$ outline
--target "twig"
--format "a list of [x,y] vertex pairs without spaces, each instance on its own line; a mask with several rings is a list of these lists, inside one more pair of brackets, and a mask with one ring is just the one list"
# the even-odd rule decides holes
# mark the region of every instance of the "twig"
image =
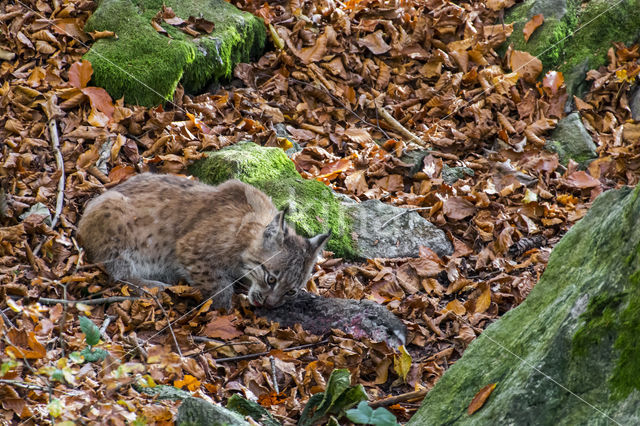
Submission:
[[42,386],[25,382],[18,381],[5,379],[0,379],[0,383],[5,384],[11,386],[21,387],[22,388],[36,390],[46,391],[49,389]]
[[376,104],[376,111],[392,128],[400,133],[405,137],[411,141],[421,146],[426,147],[427,145],[423,140],[410,131],[399,122],[385,109],[383,107]]
[[81,303],[89,305],[103,304],[119,302],[129,300],[138,300],[142,299],[138,297],[116,296],[112,296],[110,297],[92,299],[70,300],[63,299],[41,298],[38,299],[38,302],[44,304],[55,304],[59,303],[66,304],[70,304]]
[[[215,362],[226,362],[243,360],[257,358],[270,354],[270,350],[266,352],[263,352],[252,354],[241,355],[233,357],[222,358],[214,359]],[[324,339],[324,340],[314,343],[297,346],[284,349],[281,351],[286,352],[313,347],[314,347],[329,343],[329,339]]]
[[182,359],[183,355],[173,329],[171,319],[165,309],[160,302],[156,296],[147,290],[143,287],[124,280],[120,280],[132,286],[137,288],[152,297],[158,306],[162,311],[166,319],[169,330],[174,342],[174,344],[179,355]]
[[276,371],[275,360],[273,356],[272,355],[269,357],[270,361],[271,371],[274,390],[276,394],[280,393],[279,391],[279,387],[277,381]]
[[428,390],[426,389],[419,389],[421,390],[406,393],[382,399],[370,402],[368,405],[372,408],[388,406],[407,401],[412,400],[422,399],[427,394]]
[[[52,146],[56,160],[57,169],[60,171],[60,177],[58,183],[58,188],[55,213],[51,223],[51,229],[54,229],[57,224],[62,212],[64,197],[65,182],[64,161],[59,146],[59,138],[57,128],[57,124],[55,118],[51,118],[48,123],[48,127]],[[45,241],[42,241],[33,252],[36,257]]]
[[11,321],[6,315],[2,309],[0,309],[0,314],[2,317],[5,323],[6,323],[12,328],[16,328],[14,324]]
[[117,318],[114,316],[106,316],[105,320],[100,328],[100,333],[104,341],[111,341],[110,337],[106,334],[106,330],[109,325],[113,319]]
[[[59,329],[60,334],[59,336],[61,347],[62,352],[62,356],[65,357],[65,342],[63,332],[64,334],[65,326],[68,316],[68,310],[69,304],[64,304],[63,313],[60,320],[60,331]],[[68,296],[67,291],[67,284],[61,284],[63,288],[63,298],[66,300]]]
[[399,217],[407,213],[408,213],[421,210],[428,210],[432,208],[430,207],[419,207],[417,208],[409,208],[404,210],[406,211],[401,212],[393,217],[382,224],[381,229],[382,229],[389,223]]

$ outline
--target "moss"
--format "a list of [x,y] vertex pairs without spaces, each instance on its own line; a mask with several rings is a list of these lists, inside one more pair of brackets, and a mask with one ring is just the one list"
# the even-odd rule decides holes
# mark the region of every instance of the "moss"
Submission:
[[628,296],[628,302],[626,307],[622,312],[619,319],[619,333],[614,345],[615,348],[620,354],[612,375],[610,382],[614,397],[620,399],[626,398],[633,390],[640,390],[640,355],[640,270],[630,277],[630,293]]
[[280,210],[287,204],[290,210],[287,220],[295,226],[297,232],[308,237],[331,230],[332,236],[328,243],[328,248],[338,256],[350,258],[355,258],[354,244],[351,237],[352,224],[346,210],[327,186],[317,181],[303,179],[296,170],[294,164],[280,148],[267,148],[248,142],[228,147],[216,152],[207,153],[208,157],[195,163],[188,171],[207,184],[217,184],[229,179],[238,179],[259,188],[271,197],[275,204]]
[[[234,65],[256,56],[263,50],[266,35],[263,23],[251,14],[240,11],[233,6],[221,0],[165,0],[102,0],[98,8],[89,19],[85,27],[85,31],[110,30],[117,34],[118,39],[99,39],[84,57],[92,63],[94,69],[93,84],[103,87],[115,98],[125,97],[126,102],[152,106],[171,99],[176,86],[181,79],[186,90],[192,92],[200,90],[211,80],[230,76]],[[176,28],[165,23],[161,24],[170,37],[160,34],[149,24],[151,20],[162,8],[163,4],[172,8],[176,15],[186,20],[190,16],[200,16],[215,23],[215,30],[210,35],[202,35],[195,39]]]

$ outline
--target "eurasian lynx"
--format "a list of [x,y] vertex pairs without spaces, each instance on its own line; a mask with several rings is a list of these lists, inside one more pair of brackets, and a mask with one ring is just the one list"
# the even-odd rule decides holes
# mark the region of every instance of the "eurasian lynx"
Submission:
[[183,279],[193,286],[199,288],[205,297],[213,297],[213,307],[230,307],[235,284],[247,286],[249,302],[255,306],[275,307],[294,297],[308,279],[317,256],[329,237],[329,233],[307,239],[297,235],[284,221],[286,210],[278,212],[269,197],[254,187],[236,180],[227,181],[217,186],[211,186],[180,177],[146,173],[131,178],[89,202],[78,226],[78,237],[91,261],[103,263],[113,279],[128,281],[138,285],[162,286]]

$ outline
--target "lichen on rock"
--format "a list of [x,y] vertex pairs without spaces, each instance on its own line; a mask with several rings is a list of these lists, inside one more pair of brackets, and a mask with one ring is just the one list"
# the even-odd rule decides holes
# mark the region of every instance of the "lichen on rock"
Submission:
[[[113,98],[125,97],[126,103],[153,106],[171,99],[177,85],[180,80],[187,91],[192,92],[200,90],[211,80],[229,76],[235,64],[249,60],[262,52],[266,36],[264,25],[258,18],[222,0],[101,0],[97,9],[87,21],[84,31],[114,31],[117,38],[98,39],[84,57],[92,64],[94,72],[92,84],[106,89]],[[159,34],[151,25],[152,19],[164,6],[171,7],[177,16],[185,20],[192,16],[201,17],[215,23],[213,33],[194,38],[162,21],[161,25],[168,35]]]

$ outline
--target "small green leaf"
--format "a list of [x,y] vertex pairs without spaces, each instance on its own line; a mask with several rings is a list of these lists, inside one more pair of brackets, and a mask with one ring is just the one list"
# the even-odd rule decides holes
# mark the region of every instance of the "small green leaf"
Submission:
[[51,373],[50,378],[54,381],[65,382],[65,379],[63,370],[59,369],[56,369]]
[[108,356],[108,351],[101,348],[96,348],[94,349],[89,346],[83,349],[80,353],[84,358],[85,362],[95,362],[104,360]]
[[98,327],[88,318],[82,315],[79,319],[81,331],[85,334],[85,340],[87,344],[91,346],[95,346],[99,342],[100,338],[100,332]]
[[401,345],[398,349],[400,353],[400,356],[394,356],[394,370],[398,376],[402,377],[402,379],[406,381],[406,377],[409,372],[412,362],[412,358],[403,345]]
[[346,413],[348,419],[357,424],[370,424],[376,426],[397,426],[398,424],[394,415],[384,408],[380,407],[373,410],[366,401],[361,401],[357,408],[348,410]]
[[18,362],[14,360],[8,360],[0,365],[0,377],[2,377],[9,371],[14,368],[18,366]]

